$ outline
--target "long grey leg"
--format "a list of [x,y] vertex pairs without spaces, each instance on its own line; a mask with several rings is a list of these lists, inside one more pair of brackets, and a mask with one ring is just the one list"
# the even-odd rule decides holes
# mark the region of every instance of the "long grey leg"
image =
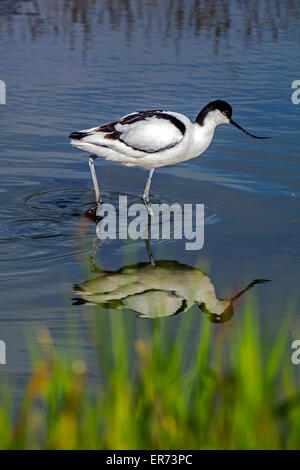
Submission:
[[101,204],[101,199],[99,187],[97,178],[95,170],[94,163],[95,157],[90,157],[89,160],[89,165],[93,181],[96,199],[97,204]]
[[147,209],[149,214],[152,218],[153,214],[149,200],[149,192],[153,174],[154,170],[155,169],[151,169],[149,173],[149,174],[145,188],[145,190],[143,196],[144,203]]
[[[155,266],[155,262],[152,251],[151,246],[149,239],[148,237],[146,240],[145,238],[145,243],[147,251],[149,256],[150,262],[152,266]],[[150,225],[149,223],[149,227],[150,229]]]

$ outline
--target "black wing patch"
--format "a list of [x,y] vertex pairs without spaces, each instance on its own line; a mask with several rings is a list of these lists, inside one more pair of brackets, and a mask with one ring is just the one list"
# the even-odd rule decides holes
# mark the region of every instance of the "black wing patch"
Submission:
[[136,122],[148,119],[152,117],[156,117],[158,119],[164,119],[169,121],[184,135],[186,128],[184,123],[174,116],[165,112],[162,110],[147,110],[143,111],[139,111],[135,113],[126,116],[122,118],[118,121],[116,121],[102,125],[96,130],[100,132],[105,132],[112,135],[108,135],[107,138],[118,139],[122,133],[116,130],[115,127],[118,124],[124,125],[128,124],[132,124]]
[[126,116],[121,119],[120,119],[119,123],[122,124],[131,124],[148,118],[155,117],[159,118],[163,112],[163,110],[147,110],[143,111],[138,111],[135,113]]
[[165,112],[162,110],[148,110],[144,111],[138,111],[138,112],[131,115],[126,116],[119,121],[120,124],[129,124],[144,120],[148,118],[155,117],[159,119],[163,119],[168,120],[175,126],[179,129],[182,134],[184,135],[186,128],[184,124],[184,123],[174,116]]
[[118,121],[114,121],[116,122],[107,123],[100,126],[96,131],[103,132],[108,132],[106,133],[114,132],[115,130],[115,125],[116,125],[120,122]]

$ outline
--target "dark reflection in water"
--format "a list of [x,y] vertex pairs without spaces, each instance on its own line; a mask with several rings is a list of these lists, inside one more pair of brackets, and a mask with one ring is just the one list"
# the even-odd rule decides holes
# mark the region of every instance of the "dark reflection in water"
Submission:
[[295,0],[233,0],[229,2],[222,0],[148,0],[144,1],[136,0],[49,0],[21,1],[9,0],[0,4],[0,36],[5,33],[12,37],[19,15],[26,15],[26,21],[22,23],[22,34],[28,34],[34,42],[40,35],[69,36],[70,47],[74,49],[74,27],[83,26],[85,53],[91,45],[90,40],[96,40],[95,34],[101,35],[103,27],[107,24],[111,30],[121,30],[129,43],[136,41],[135,31],[139,30],[143,31],[145,38],[150,42],[152,33],[161,32],[165,42],[169,37],[176,47],[180,47],[180,40],[183,35],[201,36],[203,34],[210,37],[214,44],[214,53],[218,53],[220,43],[228,41],[243,41],[245,45],[255,42],[260,43],[266,34],[275,42],[278,38],[281,30],[289,35],[289,39],[297,39],[297,27],[294,20],[300,17],[300,2]]
[[138,263],[133,265],[125,266],[118,270],[114,271],[103,270],[95,267],[91,257],[91,270],[101,274],[99,277],[74,285],[74,293],[80,297],[74,299],[74,305],[88,304],[93,305],[98,305],[104,308],[113,309],[129,310],[135,312],[138,317],[152,319],[172,316],[188,311],[193,305],[197,305],[200,311],[206,314],[209,320],[214,323],[224,323],[230,320],[234,313],[233,303],[244,293],[257,284],[268,282],[267,280],[259,279],[253,281],[232,297],[227,299],[217,299],[215,288],[209,276],[199,269],[171,260],[160,260],[153,263],[152,254],[150,263]]
[[[263,279],[255,279],[244,288],[229,298],[225,299],[218,299],[214,285],[209,276],[199,269],[179,262],[175,260],[155,260],[150,242],[151,224],[148,216],[148,238],[144,239],[146,249],[148,253],[149,261],[128,265],[116,270],[110,270],[97,268],[94,259],[95,252],[89,259],[89,263],[91,272],[100,274],[100,276],[73,286],[73,291],[78,297],[74,299],[73,305],[80,305],[84,304],[97,305],[109,309],[119,309],[135,312],[137,317],[152,319],[174,316],[188,311],[192,306],[196,305],[202,313],[206,314],[210,322],[217,323],[224,323],[230,320],[234,313],[234,302],[247,291],[257,284],[265,283],[270,281]],[[102,222],[97,220],[96,212],[93,207],[83,215],[97,224],[98,229]]]

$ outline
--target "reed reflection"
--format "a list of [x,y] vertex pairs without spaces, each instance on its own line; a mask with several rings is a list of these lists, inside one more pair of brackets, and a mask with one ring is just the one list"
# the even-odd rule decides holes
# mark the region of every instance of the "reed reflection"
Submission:
[[[152,33],[160,32],[163,41],[169,38],[174,42],[175,47],[179,47],[182,37],[186,34],[195,36],[210,35],[214,43],[214,53],[218,54],[219,46],[222,41],[226,42],[231,35],[232,39],[242,41],[247,45],[254,42],[259,43],[265,35],[271,33],[271,39],[276,42],[281,28],[288,33],[291,39],[297,39],[297,28],[294,20],[300,16],[300,3],[292,0],[285,1],[275,0],[271,2],[267,0],[234,0],[227,2],[220,0],[155,0],[142,1],[138,0],[66,0],[59,2],[55,0],[46,0],[24,1],[8,0],[0,4],[0,34],[13,34],[16,29],[21,28],[22,34],[29,33],[29,37],[34,41],[41,35],[69,36],[70,48],[74,47],[74,33],[81,35],[87,50],[94,43],[98,42],[104,27],[108,26],[111,31],[119,30],[123,32],[125,39],[130,43],[134,43],[136,39],[135,31],[141,30],[150,44]],[[26,16],[26,21],[18,22],[20,15]],[[82,29],[74,31],[75,25],[83,25]]]

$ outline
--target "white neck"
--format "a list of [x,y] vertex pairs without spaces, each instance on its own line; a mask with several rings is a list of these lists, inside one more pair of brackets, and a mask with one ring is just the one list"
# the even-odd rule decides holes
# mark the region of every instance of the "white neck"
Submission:
[[216,125],[210,121],[206,122],[205,119],[205,123],[202,127],[197,123],[193,123],[193,132],[190,153],[191,156],[188,158],[192,158],[201,154],[207,149],[211,142],[213,137]]

